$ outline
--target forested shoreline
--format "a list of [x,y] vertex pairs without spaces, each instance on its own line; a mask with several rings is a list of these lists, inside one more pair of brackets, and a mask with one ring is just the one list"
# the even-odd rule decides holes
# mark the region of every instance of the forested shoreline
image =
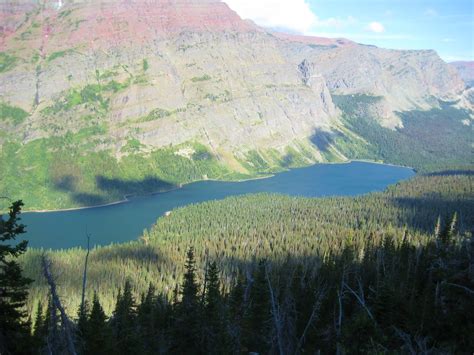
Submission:
[[340,353],[420,352],[467,353],[473,348],[474,325],[472,320],[474,291],[473,240],[474,220],[473,171],[465,170],[422,175],[389,187],[385,192],[358,197],[322,198],[296,198],[278,195],[261,194],[229,198],[176,209],[169,217],[163,217],[136,242],[93,249],[90,253],[85,303],[81,305],[82,274],[86,252],[80,249],[52,252],[29,250],[19,258],[24,274],[35,281],[29,288],[24,327],[33,334],[23,345],[31,344],[45,352],[54,347],[54,353],[69,352],[65,325],[53,313],[48,293],[50,288],[42,274],[42,258],[48,259],[62,304],[71,323],[70,328],[77,353],[244,353],[253,351],[261,353],[301,353],[305,352]]

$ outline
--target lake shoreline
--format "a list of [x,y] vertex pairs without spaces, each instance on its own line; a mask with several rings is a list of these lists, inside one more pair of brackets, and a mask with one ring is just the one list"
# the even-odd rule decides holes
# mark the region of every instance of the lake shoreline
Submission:
[[65,212],[83,210],[106,207],[131,202],[130,198],[141,197],[147,197],[170,192],[180,189],[184,186],[198,182],[210,181],[219,182],[227,182],[238,183],[271,178],[277,174],[294,169],[305,168],[316,165],[336,165],[349,164],[353,162],[359,162],[363,163],[376,164],[409,169],[417,173],[416,169],[412,167],[370,160],[358,159],[351,160],[338,162],[332,162],[318,163],[307,166],[287,169],[282,171],[263,176],[257,176],[252,178],[236,180],[229,180],[207,179],[195,180],[187,183],[181,184],[169,189],[160,191],[153,192],[141,195],[126,195],[120,200],[98,205],[75,207],[61,209],[45,210],[28,210],[23,212],[22,214],[44,213]]

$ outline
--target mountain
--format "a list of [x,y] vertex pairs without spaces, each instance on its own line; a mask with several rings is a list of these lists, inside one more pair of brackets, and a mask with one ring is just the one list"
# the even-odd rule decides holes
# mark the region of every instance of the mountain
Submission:
[[[405,126],[404,113],[440,109],[440,101],[457,102],[462,110],[469,106],[464,83],[454,68],[444,63],[434,51],[399,51],[361,45],[346,39],[327,39],[273,33],[241,18],[224,3],[216,0],[92,1],[26,1],[0,2],[0,160],[5,167],[0,174],[0,194],[19,198],[27,191],[29,208],[48,209],[106,203],[130,194],[155,191],[199,179],[237,179],[313,163],[361,158],[388,159],[378,153],[374,143],[346,122],[346,112],[334,103],[345,98],[364,101],[363,112],[380,126],[396,133]],[[470,117],[463,115],[463,123],[471,125]]]
[[459,73],[459,74],[468,86],[474,86],[474,61],[458,61],[456,62],[451,62],[450,64],[456,68]]

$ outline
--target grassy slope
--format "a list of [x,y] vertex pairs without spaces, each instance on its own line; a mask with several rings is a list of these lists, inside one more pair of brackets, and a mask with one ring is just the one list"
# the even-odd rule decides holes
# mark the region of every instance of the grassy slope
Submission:
[[30,210],[64,208],[106,203],[123,199],[125,195],[146,193],[169,189],[179,184],[202,179],[204,175],[212,179],[237,179],[243,176],[231,171],[221,164],[217,160],[205,147],[196,143],[186,144],[195,150],[195,154],[190,159],[174,154],[181,147],[166,148],[147,154],[138,153],[124,157],[119,161],[107,151],[92,151],[89,146],[99,145],[100,138],[94,130],[84,129],[77,133],[49,139],[39,139],[25,145],[14,143],[5,143],[0,153],[3,168],[0,172],[0,193],[13,199],[23,199]]
[[[275,172],[288,167],[307,165],[311,160],[311,150],[301,145],[300,152],[289,149],[284,157],[276,151],[250,151],[239,163],[248,170],[248,174],[237,173],[222,163],[204,146],[191,141],[182,147],[191,147],[197,152],[189,158],[175,154],[182,146],[169,147],[145,154],[141,152],[140,142],[132,137],[123,149],[128,155],[118,161],[110,152],[96,149],[107,140],[107,126],[96,122],[73,133],[69,132],[62,136],[35,140],[25,145],[7,139],[0,151],[2,166],[0,173],[0,194],[16,199],[24,198],[28,210],[66,208],[102,204],[123,199],[123,195],[148,193],[169,188],[176,185],[202,179],[206,176],[212,179],[232,180],[255,176],[259,173]],[[336,104],[345,112],[344,125],[339,133],[332,136],[319,137],[319,148],[327,161],[341,161],[339,152],[350,159],[368,159],[410,166],[421,172],[473,165],[471,154],[471,130],[460,121],[467,118],[468,113],[444,104],[442,108],[426,112],[415,111],[402,114],[405,128],[395,131],[381,127],[373,120],[360,114],[358,109],[376,98],[364,96],[335,97]],[[0,209],[7,207],[5,202],[0,202]],[[101,98],[97,105],[101,106],[105,99]]]
[[[207,250],[211,258],[220,257],[225,278],[230,278],[236,269],[258,258],[283,259],[288,255],[303,259],[310,255],[323,255],[350,240],[357,246],[372,233],[402,238],[407,228],[416,242],[423,242],[432,231],[438,216],[446,217],[457,211],[459,215],[460,228],[465,231],[473,230],[474,200],[473,170],[442,175],[420,176],[390,187],[387,191],[354,198],[297,198],[278,195],[257,194],[188,206],[174,210],[170,216],[160,218],[152,229],[144,233],[140,241],[98,248],[92,251],[90,258],[89,285],[89,297],[94,289],[98,291],[104,306],[109,312],[112,308],[118,285],[122,285],[127,278],[132,279],[136,293],[144,292],[150,282],[160,291],[170,296],[183,271],[185,252],[190,245],[194,245],[201,267]],[[82,267],[85,253],[81,248],[48,253],[53,261],[60,293],[69,296],[62,299],[71,310],[79,303]],[[22,260],[26,273],[37,280],[31,289],[30,306],[46,296],[45,284],[40,272],[39,260],[42,250],[29,250]]]

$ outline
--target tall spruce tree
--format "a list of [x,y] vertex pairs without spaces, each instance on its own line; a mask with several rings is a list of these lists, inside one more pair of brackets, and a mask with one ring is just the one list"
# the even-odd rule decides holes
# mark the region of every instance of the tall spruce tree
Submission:
[[227,326],[226,321],[227,315],[227,311],[224,305],[224,301],[220,291],[219,272],[216,262],[209,263],[209,265],[206,277],[206,282],[207,288],[205,296],[204,314],[205,324],[205,328],[203,326],[206,349],[206,353],[211,354],[219,354],[228,352]]
[[76,340],[77,344],[76,345],[78,349],[84,349],[84,339],[88,324],[88,320],[89,306],[87,301],[85,301],[84,305],[80,304],[78,311],[78,319],[76,325],[77,325],[76,330]]
[[140,304],[137,309],[137,319],[138,333],[140,338],[141,352],[147,354],[152,354],[159,348],[158,343],[158,338],[156,335],[155,300],[156,302],[154,286],[150,283],[147,293],[142,295]]
[[200,301],[198,295],[198,284],[196,278],[196,270],[194,252],[192,247],[188,250],[183,283],[181,291],[181,299],[176,308],[175,315],[175,320],[173,328],[174,346],[174,351],[178,353],[201,353],[203,350],[201,335],[200,320],[202,314]]
[[92,307],[85,326],[85,330],[83,334],[84,350],[84,354],[96,355],[109,354],[111,351],[111,334],[107,318],[99,300],[97,293],[94,292]]
[[135,302],[132,294],[131,283],[127,280],[124,287],[123,293],[119,293],[117,300],[116,307],[113,313],[113,317],[111,321],[114,337],[114,341],[116,352],[122,354],[129,354],[135,352],[138,342],[138,336],[136,332],[136,321]]
[[31,284],[32,280],[22,275],[22,269],[17,260],[18,256],[25,253],[28,241],[22,241],[15,245],[14,244],[16,237],[25,232],[25,226],[20,223],[20,218],[21,208],[23,205],[22,201],[17,201],[12,203],[6,219],[0,215],[0,353],[24,353],[29,351],[28,346],[31,342],[30,335],[29,323],[26,319],[26,313],[24,309],[28,294],[28,286]]
[[253,352],[264,353],[268,352],[268,341],[270,330],[269,325],[271,321],[270,300],[265,270],[267,261],[261,260],[253,275],[253,282],[251,288],[249,306],[246,314],[246,318],[244,324],[243,335],[248,351]]
[[220,291],[219,275],[219,271],[215,262],[209,263],[208,271],[206,276],[206,280],[207,290],[205,296],[205,314],[208,325],[216,328],[218,327],[219,313],[222,302]]
[[245,308],[245,291],[244,287],[245,283],[244,275],[239,271],[235,285],[231,288],[230,293],[228,299],[228,309],[230,322],[229,327],[229,336],[233,345],[232,353],[241,353],[241,342],[242,324],[243,316]]
[[43,307],[41,301],[39,301],[37,307],[34,325],[33,338],[33,345],[35,349],[41,349],[44,347],[45,341],[47,334],[47,326],[45,323],[46,319],[43,313]]

